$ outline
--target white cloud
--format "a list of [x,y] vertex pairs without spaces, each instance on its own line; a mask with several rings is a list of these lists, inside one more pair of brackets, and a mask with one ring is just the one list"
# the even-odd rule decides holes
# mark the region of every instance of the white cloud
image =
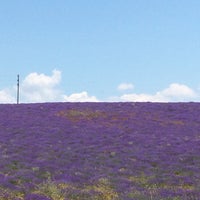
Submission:
[[69,95],[71,96],[64,95],[64,101],[71,102],[98,102],[98,99],[94,96],[89,96],[87,92],[85,91],[84,91],[80,93],[76,93]]
[[30,74],[22,81],[21,92],[22,99],[27,102],[45,102],[56,101],[60,93],[59,89],[57,87],[59,84],[61,80],[61,72],[57,70],[54,70],[51,76],[48,76],[44,74],[32,73]]
[[44,74],[32,73],[27,76],[22,83],[22,97],[26,100],[24,101],[33,102],[48,102],[57,101],[78,102],[96,102],[98,101],[96,97],[94,96],[89,96],[87,92],[84,91],[80,93],[75,93],[68,96],[64,94],[63,95],[57,86],[59,85],[59,84],[61,80],[61,72],[57,70],[52,71],[52,76],[48,76]]
[[[35,72],[30,74],[25,77],[25,79],[20,82],[20,103],[25,103],[32,102],[30,103],[41,102],[99,102],[98,98],[94,96],[89,95],[87,91],[83,91],[79,93],[66,94],[58,88],[61,81],[61,72],[57,70],[53,70],[50,76],[43,74],[39,74]],[[186,85],[177,83],[171,83],[168,87],[153,94],[143,93],[126,93],[120,96],[108,97],[106,101],[112,102],[121,101],[127,101],[148,102],[146,101],[155,102],[161,102],[194,101],[200,101],[200,93],[198,90],[194,90]],[[16,93],[17,89],[16,85],[11,88],[0,90],[0,103],[16,103]],[[125,91],[129,89],[133,89],[133,85],[129,83],[123,83],[118,86],[118,90]]]
[[194,90],[185,85],[176,83],[173,83],[169,85],[169,87],[161,91],[160,91],[153,95],[149,94],[126,94],[122,95],[119,99],[122,101],[131,101],[146,102],[148,101],[153,102],[169,102],[176,101],[174,102],[181,101],[196,101],[199,96]]
[[122,83],[118,86],[118,90],[129,90],[134,88],[133,84],[129,83]]
[[[25,103],[48,102],[80,102],[98,102],[98,100],[95,96],[91,96],[85,91],[79,93],[75,93],[68,96],[61,91],[60,92],[59,85],[61,81],[61,72],[57,70],[53,70],[51,75],[50,76],[43,74],[39,74],[35,72],[30,74],[26,76],[24,80],[21,81],[20,88],[20,101],[21,103]],[[13,100],[12,96],[7,92],[1,91],[0,94],[0,102],[7,102],[9,103],[16,102],[16,99]],[[15,92],[17,91],[16,85],[14,88]]]
[[162,94],[163,95],[168,97],[177,98],[175,97],[180,98],[195,98],[197,94],[192,89],[185,85],[176,83],[171,83],[169,87],[161,92]]
[[39,74],[35,72],[30,74],[24,79],[23,84],[25,86],[27,85],[28,87],[32,86],[30,87],[39,87],[40,89],[41,85],[43,87],[53,87],[58,84],[60,83],[61,77],[61,72],[57,70],[53,70],[52,75],[53,76],[48,76],[44,74]]
[[16,101],[14,97],[11,95],[11,91],[4,89],[5,90],[1,90],[0,93],[0,103],[14,103]]
[[130,101],[145,102],[159,102],[166,101],[166,99],[163,99],[162,96],[160,96],[156,94],[157,95],[143,94],[125,94],[121,96],[120,99],[120,100],[125,101]]

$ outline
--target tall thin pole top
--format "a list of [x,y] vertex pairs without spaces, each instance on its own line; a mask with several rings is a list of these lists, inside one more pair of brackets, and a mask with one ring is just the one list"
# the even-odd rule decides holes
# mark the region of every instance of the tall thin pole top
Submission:
[[17,104],[19,104],[19,73],[17,76]]

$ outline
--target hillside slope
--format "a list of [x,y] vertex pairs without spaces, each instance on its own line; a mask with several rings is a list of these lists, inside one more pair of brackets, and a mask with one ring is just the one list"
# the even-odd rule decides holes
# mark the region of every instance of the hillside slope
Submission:
[[0,199],[29,199],[84,200],[89,199],[104,200],[161,199],[198,199],[200,192],[200,103],[195,103],[45,103],[39,104],[0,105]]

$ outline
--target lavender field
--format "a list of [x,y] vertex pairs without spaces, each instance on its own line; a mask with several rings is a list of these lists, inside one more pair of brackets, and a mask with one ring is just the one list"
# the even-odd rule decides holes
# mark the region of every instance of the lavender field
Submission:
[[0,200],[100,200],[198,200],[200,196],[200,103],[44,103],[36,104],[0,105]]

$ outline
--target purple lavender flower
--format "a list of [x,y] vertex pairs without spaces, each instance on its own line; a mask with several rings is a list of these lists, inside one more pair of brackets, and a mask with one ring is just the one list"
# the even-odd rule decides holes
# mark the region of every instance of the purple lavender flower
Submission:
[[[185,198],[189,196],[200,196],[199,190],[200,186],[200,138],[199,134],[200,126],[200,103],[133,103],[88,103],[44,103],[38,104],[0,105],[0,195],[5,194],[8,198],[26,195],[27,199],[51,198],[53,193],[64,198],[69,199],[74,196],[81,198],[93,199],[89,195],[99,195],[106,200],[106,194],[121,199],[132,199],[147,198],[151,195],[153,199],[176,198]],[[110,193],[105,189],[109,187]],[[37,193],[46,194],[42,196]]]
[[45,195],[35,194],[28,194],[25,198],[25,200],[52,200],[50,198],[43,196]]

